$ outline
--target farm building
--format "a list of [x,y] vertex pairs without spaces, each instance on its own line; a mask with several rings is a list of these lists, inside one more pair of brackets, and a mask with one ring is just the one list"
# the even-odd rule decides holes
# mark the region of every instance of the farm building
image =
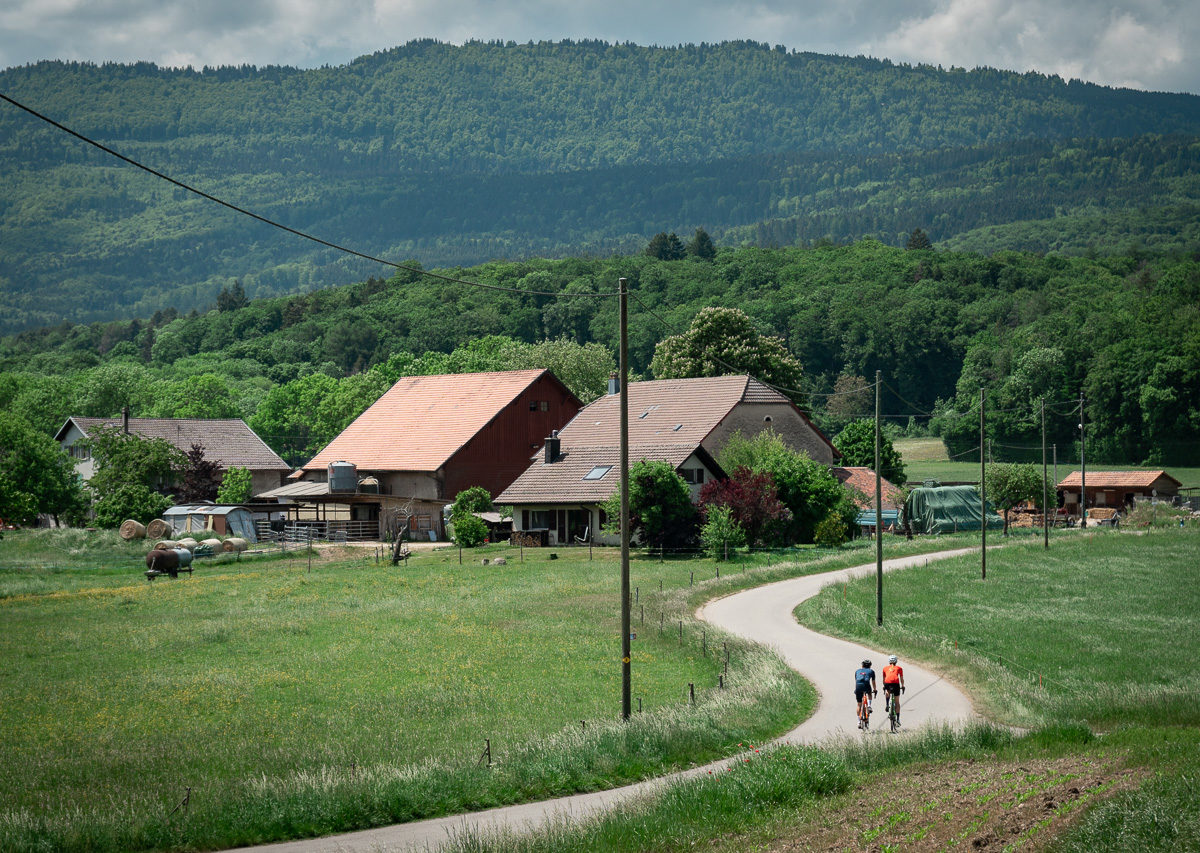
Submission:
[[[857,521],[862,533],[873,534],[876,525],[875,508],[875,473],[873,469],[864,466],[842,467],[835,466],[829,470],[838,481],[848,488],[856,505],[860,510]],[[881,478],[882,503],[881,507],[882,525],[885,531],[891,530],[896,526],[903,495],[901,490],[885,478]]]
[[264,491],[279,486],[291,469],[242,419],[181,419],[131,418],[127,413],[117,418],[70,417],[54,436],[64,451],[75,459],[77,473],[86,483],[94,472],[94,463],[89,451],[82,442],[91,432],[100,427],[114,428],[149,439],[164,439],[186,454],[194,444],[205,448],[205,458],[219,463],[222,472],[232,467],[248,469],[252,476],[252,491]]
[[257,542],[254,520],[250,511],[242,506],[224,506],[209,504],[177,505],[167,509],[162,516],[172,527],[174,537],[180,537],[186,534],[211,532],[220,535],[241,537],[250,542]]
[[388,538],[403,525],[411,538],[429,539],[444,536],[442,508],[468,487],[481,486],[495,497],[525,469],[530,454],[540,446],[544,437],[570,420],[583,404],[547,369],[532,370],[404,377],[280,487],[255,496],[260,499],[277,499],[289,504],[289,520],[318,526],[318,535],[343,536],[350,540]]
[[[732,376],[638,382],[629,384],[629,457],[631,464],[643,459],[669,462],[690,486],[695,500],[706,481],[726,476],[714,458],[735,431],[751,437],[769,428],[781,436],[786,444],[828,465],[838,454],[829,441],[787,397],[749,376]],[[606,520],[600,507],[619,487],[619,398],[615,381],[610,384],[610,393],[585,407],[558,435],[551,436],[523,474],[496,499],[498,503],[514,506],[513,530],[531,534],[551,544],[587,541],[608,542],[611,538],[599,532]]]
[[[1152,471],[1088,471],[1086,477],[1087,494],[1084,503],[1085,508],[1113,508],[1121,510],[1131,506],[1138,499],[1156,499],[1173,501],[1179,494],[1182,483],[1162,470]],[[1078,517],[1080,513],[1080,495],[1083,484],[1082,472],[1074,471],[1058,484],[1057,488],[1062,494],[1064,507],[1069,515]]]

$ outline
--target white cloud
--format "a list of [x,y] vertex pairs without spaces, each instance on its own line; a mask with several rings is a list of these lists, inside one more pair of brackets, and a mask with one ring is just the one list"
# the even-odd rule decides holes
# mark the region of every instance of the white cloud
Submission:
[[896,30],[864,45],[870,53],[898,60],[970,67],[985,65],[1021,71],[1034,70],[1067,78],[1076,77],[1110,85],[1200,91],[1194,43],[1200,32],[1200,16],[1183,9],[1183,3],[1128,0],[1124,3],[1072,0],[1051,4],[1036,0],[943,0],[934,10],[906,18]]

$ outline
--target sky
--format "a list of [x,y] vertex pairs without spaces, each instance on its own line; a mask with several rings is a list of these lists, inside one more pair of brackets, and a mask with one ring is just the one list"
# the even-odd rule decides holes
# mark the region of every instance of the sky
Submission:
[[647,45],[665,45],[747,39],[797,50],[969,68],[980,66],[1051,74],[1114,86],[1200,94],[1200,0],[820,0],[690,0],[686,3],[655,0],[233,0],[0,0],[0,69],[47,59],[128,62],[144,60],[170,66],[286,65],[304,68],[342,63],[422,37],[459,44],[470,39],[529,41],[590,38]]

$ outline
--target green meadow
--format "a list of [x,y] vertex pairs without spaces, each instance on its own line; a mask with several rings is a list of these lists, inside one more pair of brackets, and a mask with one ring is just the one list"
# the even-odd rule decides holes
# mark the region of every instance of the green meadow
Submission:
[[636,555],[632,565],[634,722],[620,725],[619,566],[615,549],[516,550],[496,545],[470,551],[419,552],[405,565],[379,564],[374,550],[299,551],[197,561],[195,575],[147,582],[141,546],[124,543],[108,532],[19,531],[0,541],[0,690],[6,699],[0,707],[0,849],[118,850],[222,847],[350,830],[620,784],[730,753],[740,743],[777,735],[808,715],[815,697],[810,688],[769,653],[713,634],[691,616],[700,600],[750,584],[870,560],[869,542],[836,551],[806,549],[717,563]]

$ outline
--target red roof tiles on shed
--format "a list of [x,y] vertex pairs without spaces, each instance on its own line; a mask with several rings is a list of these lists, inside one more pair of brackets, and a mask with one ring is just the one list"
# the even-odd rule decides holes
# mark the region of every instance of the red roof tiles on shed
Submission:
[[[1182,483],[1162,470],[1156,471],[1089,471],[1087,475],[1087,485],[1090,490],[1094,488],[1135,488],[1148,489],[1154,487],[1159,480],[1164,478],[1175,484],[1177,489]],[[1058,488],[1071,487],[1079,488],[1082,484],[1081,471],[1074,471],[1058,484]]]

